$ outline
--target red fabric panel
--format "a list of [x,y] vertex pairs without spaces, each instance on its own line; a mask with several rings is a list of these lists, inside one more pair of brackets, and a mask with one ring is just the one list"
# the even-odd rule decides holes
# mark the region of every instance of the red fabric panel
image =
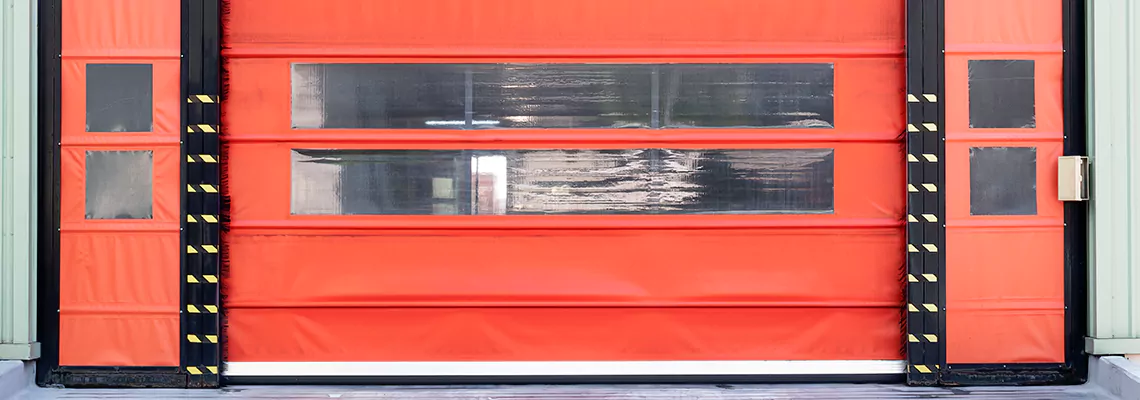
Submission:
[[176,0],[62,0],[62,54],[64,58],[130,58],[135,59],[178,58],[181,52],[180,35],[180,2]]
[[1063,48],[1062,15],[1062,0],[955,0],[946,4],[945,12],[946,24],[945,40],[948,53],[963,52],[977,53],[1010,51],[1051,52],[1060,52]]
[[235,309],[228,311],[228,361],[646,361],[691,360],[901,360],[898,321],[902,318],[900,309],[771,308],[392,308],[388,309]]
[[477,56],[504,55],[635,56],[811,54],[818,55],[851,54],[901,55],[903,46],[904,2],[900,0],[703,0],[585,0],[563,1],[505,0],[437,0],[401,1],[339,0],[333,3],[302,0],[232,0],[224,22],[228,56],[399,55],[472,55]]
[[[817,229],[686,229],[528,230],[521,232],[494,230],[403,230],[354,235],[343,230],[239,230],[231,235],[231,261],[236,265],[271,265],[275,267],[233,269],[226,299],[229,309],[245,308],[455,306],[467,307],[483,304],[582,306],[664,305],[709,306],[793,306],[895,309],[902,306],[900,289],[888,283],[897,278],[903,255],[890,252],[902,246],[901,227],[843,229],[844,235],[836,235],[836,229],[823,224]],[[813,248],[824,251],[803,252]]]
[[[179,364],[180,248],[179,234],[181,179],[179,143],[180,119],[180,1],[173,0],[63,0],[62,5],[61,195],[60,262],[60,364],[67,366],[175,366]],[[107,220],[85,220],[86,151],[140,150],[153,152],[152,179],[152,219]],[[86,132],[86,64],[152,64],[153,132]]]
[[[946,173],[947,211],[946,266],[946,342],[948,363],[1064,362],[1064,238],[1063,205],[1057,198],[1057,157],[1062,155],[1063,129],[1061,0],[1009,0],[993,1],[967,0],[946,3]],[[970,216],[970,147],[1035,147],[1037,152],[1037,214],[1028,216]],[[970,129],[968,60],[1034,60],[1036,128],[1010,129]]]

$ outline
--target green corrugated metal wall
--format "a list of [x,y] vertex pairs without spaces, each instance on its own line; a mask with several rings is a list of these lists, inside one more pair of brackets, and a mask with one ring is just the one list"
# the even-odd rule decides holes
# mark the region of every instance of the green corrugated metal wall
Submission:
[[1090,215],[1090,325],[1086,349],[1092,354],[1140,354],[1140,4],[1133,0],[1089,0],[1089,61],[1088,68],[1090,153],[1093,170]]
[[35,325],[36,289],[36,162],[36,92],[37,84],[36,45],[36,13],[34,0],[0,0],[0,359],[33,359],[39,356]]
[[1090,215],[1090,268],[1089,337],[1084,347],[1092,354],[1140,354],[1140,58],[1140,3],[1134,0],[1089,0],[1089,121],[1091,166],[1093,170]]

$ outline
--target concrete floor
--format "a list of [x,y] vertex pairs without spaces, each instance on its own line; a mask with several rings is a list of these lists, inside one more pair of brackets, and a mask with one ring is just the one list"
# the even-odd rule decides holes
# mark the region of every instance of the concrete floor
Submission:
[[1094,385],[1043,387],[910,388],[902,385],[854,384],[836,384],[790,385],[572,385],[464,386],[441,387],[435,386],[238,386],[217,390],[178,390],[152,389],[130,390],[30,388],[13,398],[31,400],[72,399],[276,399],[284,400],[305,399],[350,399],[541,400],[569,399],[578,400],[608,399],[621,400],[706,399],[729,400],[828,399],[998,399],[1070,400],[1093,399],[1113,400],[1121,399]]

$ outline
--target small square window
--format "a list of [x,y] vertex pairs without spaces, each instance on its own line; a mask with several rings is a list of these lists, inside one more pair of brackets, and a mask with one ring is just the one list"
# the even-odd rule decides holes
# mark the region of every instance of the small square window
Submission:
[[976,147],[970,149],[970,201],[971,215],[1037,215],[1036,190],[1036,147]]
[[1034,60],[970,60],[968,69],[970,128],[1036,128]]
[[86,210],[85,215],[86,219],[152,219],[153,151],[86,151]]
[[152,64],[87,64],[86,69],[86,132],[149,132],[153,130],[153,98]]

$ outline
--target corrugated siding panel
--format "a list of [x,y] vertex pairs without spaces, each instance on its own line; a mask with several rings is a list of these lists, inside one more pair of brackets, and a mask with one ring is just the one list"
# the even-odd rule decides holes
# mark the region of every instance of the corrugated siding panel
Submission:
[[[1140,353],[1140,288],[1140,252],[1136,251],[1140,222],[1140,165],[1136,160],[1140,152],[1140,100],[1140,79],[1134,74],[1140,67],[1140,32],[1137,27],[1140,22],[1140,5],[1131,0],[1100,0],[1089,3],[1090,24],[1089,89],[1090,151],[1095,172],[1092,192],[1090,237],[1092,248],[1090,278],[1090,336],[1095,339],[1089,349],[1098,354],[1125,353]],[[1104,341],[1100,339],[1127,339]]]
[[36,98],[36,57],[35,6],[33,0],[0,0],[0,358],[30,359],[38,357],[39,347],[36,343],[35,321],[36,225],[36,148],[35,144]]

